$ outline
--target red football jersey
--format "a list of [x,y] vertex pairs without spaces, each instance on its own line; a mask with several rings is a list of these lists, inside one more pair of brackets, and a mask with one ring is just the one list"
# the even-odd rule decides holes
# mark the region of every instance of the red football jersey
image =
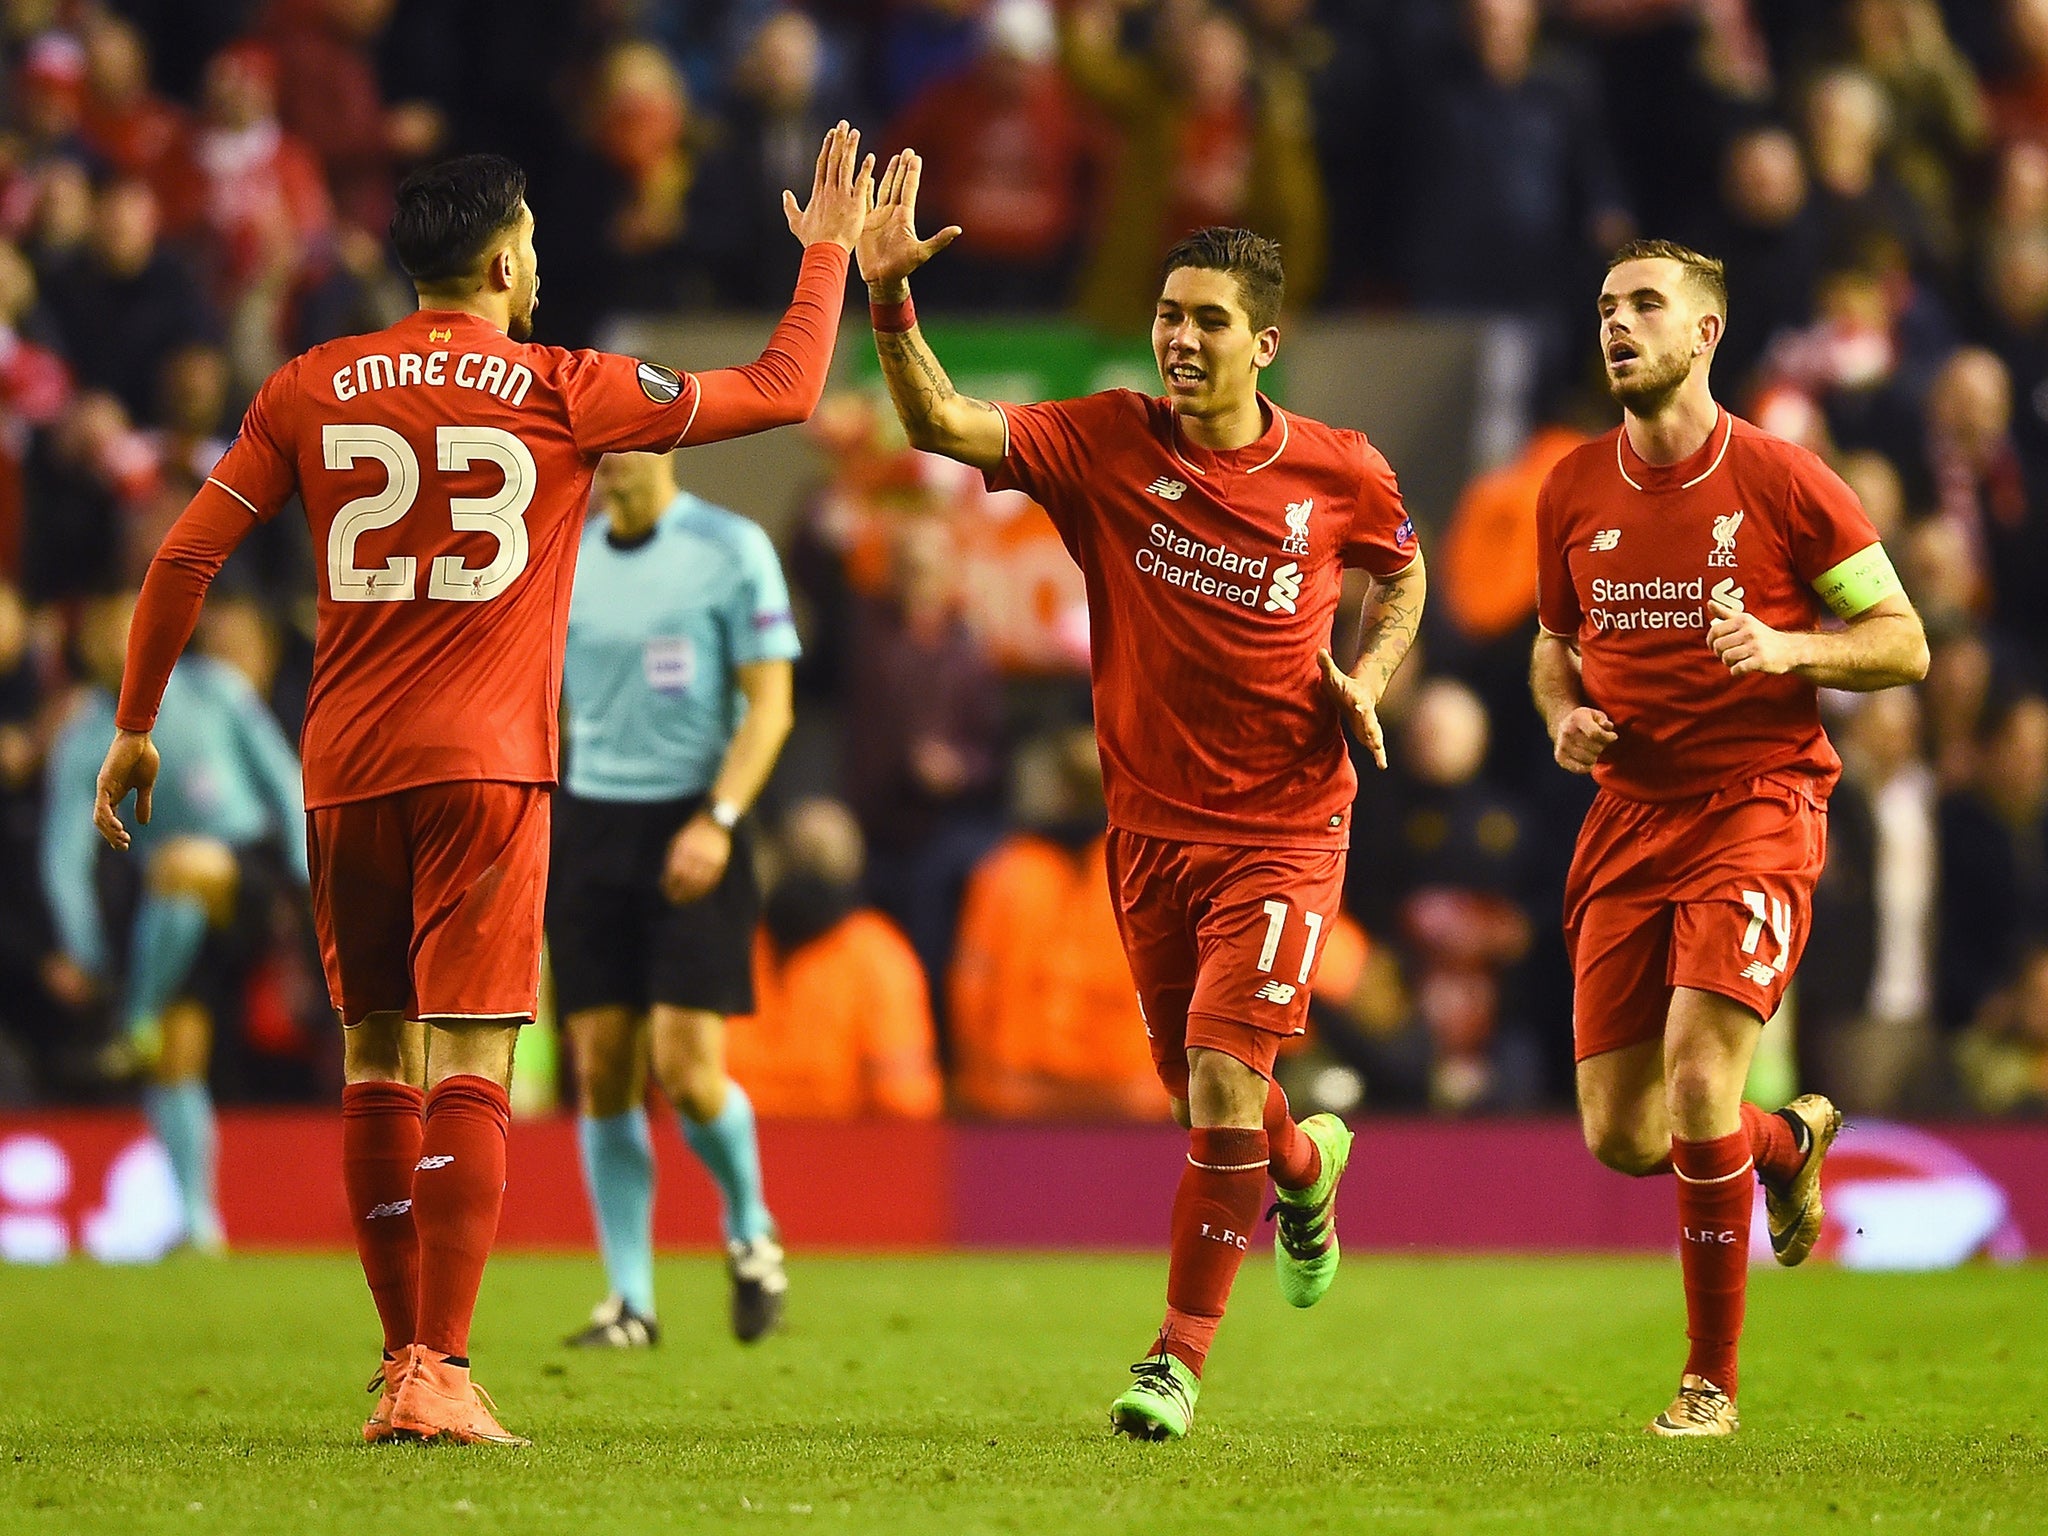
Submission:
[[554,781],[558,696],[574,561],[596,464],[603,452],[671,450],[688,434],[700,399],[695,378],[617,355],[519,343],[475,315],[421,310],[381,332],[329,342],[286,364],[263,385],[210,479],[267,520],[297,491],[306,509],[319,573],[317,641],[302,746],[308,807],[320,807],[446,780]]
[[1735,780],[1790,770],[1831,784],[1841,765],[1821,726],[1815,686],[1795,675],[1734,677],[1707,644],[1709,598],[1725,592],[1775,630],[1815,630],[1828,611],[1814,590],[1814,581],[1879,540],[1853,492],[1817,456],[1724,411],[1701,449],[1680,464],[1653,467],[1642,460],[1619,428],[1573,451],[1550,471],[1539,498],[1539,615],[1546,631],[1576,640],[1582,657],[1584,697],[1612,719],[1618,736],[1592,770],[1599,785],[1636,800],[1663,801],[1705,795]]
[[1008,428],[1003,465],[987,476],[991,489],[1021,489],[1044,506],[1084,576],[1089,602],[1094,700],[1111,824],[1130,832],[1190,841],[1287,847],[1345,847],[1356,785],[1338,709],[1324,692],[1316,651],[1329,644],[1344,566],[1391,577],[1413,563],[1418,547],[1392,469],[1360,432],[1333,428],[1266,403],[1271,423],[1259,442],[1217,454],[1188,442],[1167,402],[1124,389],[1075,400],[1001,408]]

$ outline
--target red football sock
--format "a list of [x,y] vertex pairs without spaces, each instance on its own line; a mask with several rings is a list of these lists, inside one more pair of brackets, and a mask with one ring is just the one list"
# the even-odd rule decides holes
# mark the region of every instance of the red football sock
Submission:
[[1268,1139],[1271,1178],[1278,1187],[1291,1190],[1307,1189],[1314,1184],[1322,1169],[1321,1153],[1315,1142],[1300,1132],[1297,1122],[1293,1119],[1285,1093],[1277,1082],[1270,1082],[1264,1112],[1264,1127]]
[[480,1282],[499,1221],[505,1178],[509,1101],[506,1090],[482,1076],[460,1075],[445,1080],[428,1095],[424,1134],[414,1186],[414,1217],[419,1233],[419,1311],[415,1342],[442,1353],[467,1359],[469,1329]]
[[1806,1155],[1799,1147],[1797,1136],[1784,1118],[1745,1101],[1741,1106],[1742,1123],[1750,1151],[1759,1172],[1775,1182],[1787,1181],[1796,1176],[1804,1163]]
[[421,1148],[424,1095],[421,1089],[405,1083],[367,1082],[344,1085],[342,1097],[344,1184],[360,1260],[384,1330],[384,1350],[393,1355],[415,1340],[420,1248],[412,1208],[412,1183]]
[[1737,1389],[1737,1348],[1743,1320],[1754,1195],[1749,1135],[1741,1130],[1723,1137],[1699,1142],[1673,1138],[1673,1156],[1681,1231],[1681,1261],[1686,1296],[1690,1349],[1685,1371],[1705,1378],[1733,1397]]
[[1199,1376],[1252,1233],[1258,1222],[1267,1178],[1268,1160],[1267,1137],[1264,1129],[1196,1128],[1190,1132],[1190,1150],[1173,1205],[1166,1317],[1154,1349],[1171,1352]]

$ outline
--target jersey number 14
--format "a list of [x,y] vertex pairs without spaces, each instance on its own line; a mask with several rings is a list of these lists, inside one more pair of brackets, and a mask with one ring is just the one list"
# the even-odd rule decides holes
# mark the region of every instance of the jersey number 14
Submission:
[[[498,544],[493,558],[480,568],[467,567],[459,556],[445,555],[432,559],[426,588],[429,599],[482,603],[502,594],[523,571],[529,559],[529,540],[524,518],[537,490],[538,477],[531,452],[518,437],[502,429],[483,426],[441,426],[436,429],[437,469],[444,473],[467,470],[479,461],[500,467],[504,484],[488,497],[449,497],[450,520],[454,531],[488,533]],[[336,602],[405,602],[417,596],[417,560],[411,556],[391,556],[379,567],[364,569],[355,564],[355,544],[364,534],[390,527],[408,515],[421,491],[421,465],[408,440],[382,424],[326,425],[321,435],[325,467],[340,472],[365,459],[378,461],[387,473],[382,489],[347,502],[335,515],[327,540],[328,593]]]

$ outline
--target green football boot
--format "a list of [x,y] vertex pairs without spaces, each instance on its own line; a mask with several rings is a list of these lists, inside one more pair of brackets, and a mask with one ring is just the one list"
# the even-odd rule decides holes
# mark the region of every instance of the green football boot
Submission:
[[1136,1381],[1111,1405],[1110,1418],[1114,1432],[1134,1439],[1156,1441],[1184,1438],[1190,1427],[1200,1390],[1200,1380],[1187,1365],[1164,1350],[1130,1367]]
[[1335,1195],[1351,1153],[1354,1135],[1338,1116],[1324,1112],[1300,1121],[1299,1130],[1315,1142],[1321,1154],[1321,1169],[1315,1184],[1304,1190],[1276,1189],[1277,1200],[1267,1215],[1276,1219],[1274,1252],[1279,1289],[1286,1302],[1295,1308],[1313,1307],[1329,1290],[1340,1263],[1340,1251],[1335,1222]]

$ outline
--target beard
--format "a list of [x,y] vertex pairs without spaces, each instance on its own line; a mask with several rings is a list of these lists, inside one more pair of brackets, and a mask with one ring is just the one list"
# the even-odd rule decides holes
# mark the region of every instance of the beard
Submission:
[[524,343],[532,339],[534,316],[538,300],[538,284],[536,280],[525,295],[524,303],[515,307],[508,320],[508,333],[512,340]]
[[1637,373],[1625,382],[1615,380],[1610,373],[1608,383],[1611,398],[1637,416],[1654,416],[1672,399],[1690,376],[1694,359],[1689,354],[1678,352],[1656,361],[1641,359]]

